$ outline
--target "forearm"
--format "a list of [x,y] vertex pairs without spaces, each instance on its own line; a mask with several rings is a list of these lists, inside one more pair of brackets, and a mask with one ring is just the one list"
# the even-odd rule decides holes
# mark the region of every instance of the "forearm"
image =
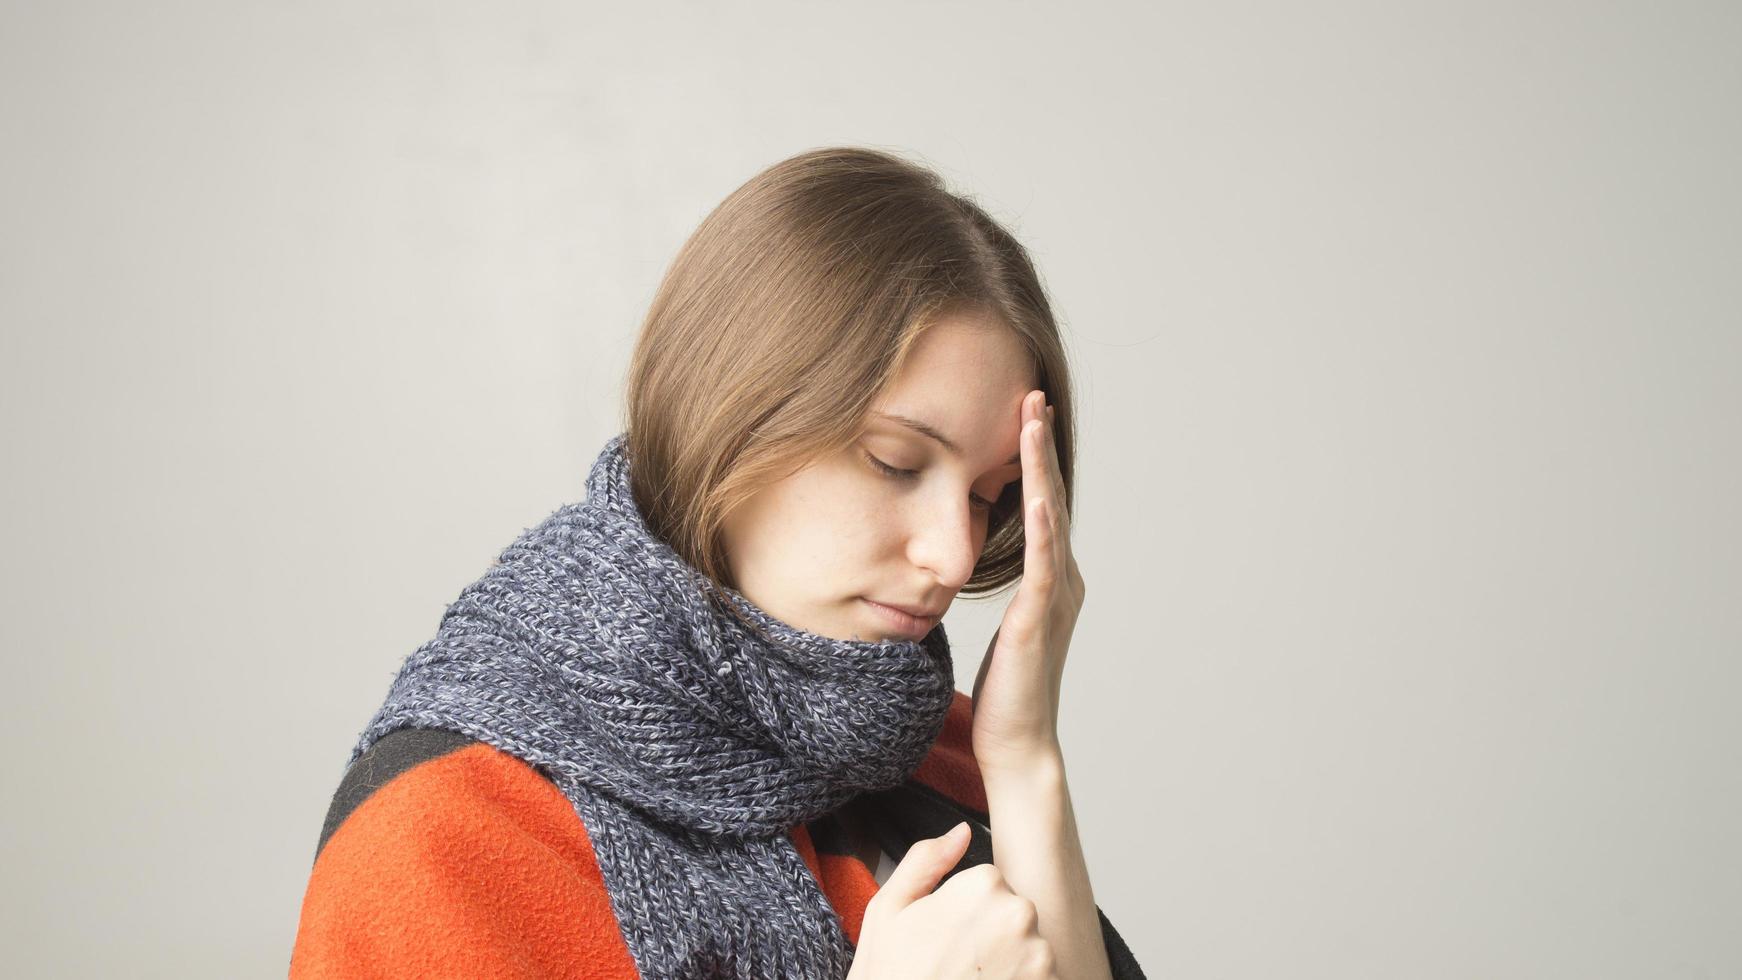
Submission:
[[982,771],[987,797],[993,842],[994,862],[1011,890],[1036,904],[1040,933],[1052,947],[1060,980],[1100,980],[1111,977],[1110,969],[1066,779],[1062,752],[1007,770]]

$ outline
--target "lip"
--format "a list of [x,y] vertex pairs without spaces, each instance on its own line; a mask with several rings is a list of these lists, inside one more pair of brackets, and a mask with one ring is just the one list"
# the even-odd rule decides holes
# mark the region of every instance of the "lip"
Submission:
[[907,639],[916,641],[922,639],[934,628],[938,621],[939,616],[917,616],[901,608],[888,605],[865,597],[861,597],[882,619],[890,630]]

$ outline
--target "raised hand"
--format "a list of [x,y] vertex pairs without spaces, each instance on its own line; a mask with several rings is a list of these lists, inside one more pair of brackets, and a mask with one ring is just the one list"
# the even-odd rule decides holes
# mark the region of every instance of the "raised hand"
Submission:
[[1057,723],[1061,681],[1069,644],[1084,597],[1084,584],[1070,547],[1070,519],[1053,436],[1051,406],[1044,406],[1044,393],[1036,389],[1023,400],[1020,445],[1023,469],[1023,508],[1026,541],[1024,577],[988,647],[973,688],[972,745],[978,763],[988,777],[1000,771],[1019,771],[1032,763],[1059,754]]

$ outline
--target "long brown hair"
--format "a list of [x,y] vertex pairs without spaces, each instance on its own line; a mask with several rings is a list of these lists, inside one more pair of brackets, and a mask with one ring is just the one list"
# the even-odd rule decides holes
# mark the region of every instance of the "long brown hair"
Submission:
[[[727,196],[682,245],[661,282],[640,330],[625,387],[625,425],[632,491],[650,530],[709,578],[734,587],[720,531],[726,515],[758,489],[850,445],[879,394],[894,380],[915,340],[932,323],[953,312],[982,312],[1020,337],[1033,358],[1037,386],[1054,407],[1057,454],[1070,510],[1074,467],[1073,394],[1064,348],[1043,287],[1025,248],[969,197],[949,191],[932,170],[878,149],[830,146],[804,152],[765,168]],[[1020,480],[1009,485],[992,510],[983,552],[961,595],[989,595],[1019,580],[1024,563]]]

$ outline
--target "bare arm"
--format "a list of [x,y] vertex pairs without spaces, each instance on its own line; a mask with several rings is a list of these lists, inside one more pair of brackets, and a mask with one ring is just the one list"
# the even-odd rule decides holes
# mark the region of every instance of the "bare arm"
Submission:
[[1111,972],[1068,789],[1062,751],[1038,757],[1029,765],[983,772],[991,822],[994,862],[1011,890],[1033,902],[1037,910],[1040,933],[1052,947],[1059,980],[1110,980]]

